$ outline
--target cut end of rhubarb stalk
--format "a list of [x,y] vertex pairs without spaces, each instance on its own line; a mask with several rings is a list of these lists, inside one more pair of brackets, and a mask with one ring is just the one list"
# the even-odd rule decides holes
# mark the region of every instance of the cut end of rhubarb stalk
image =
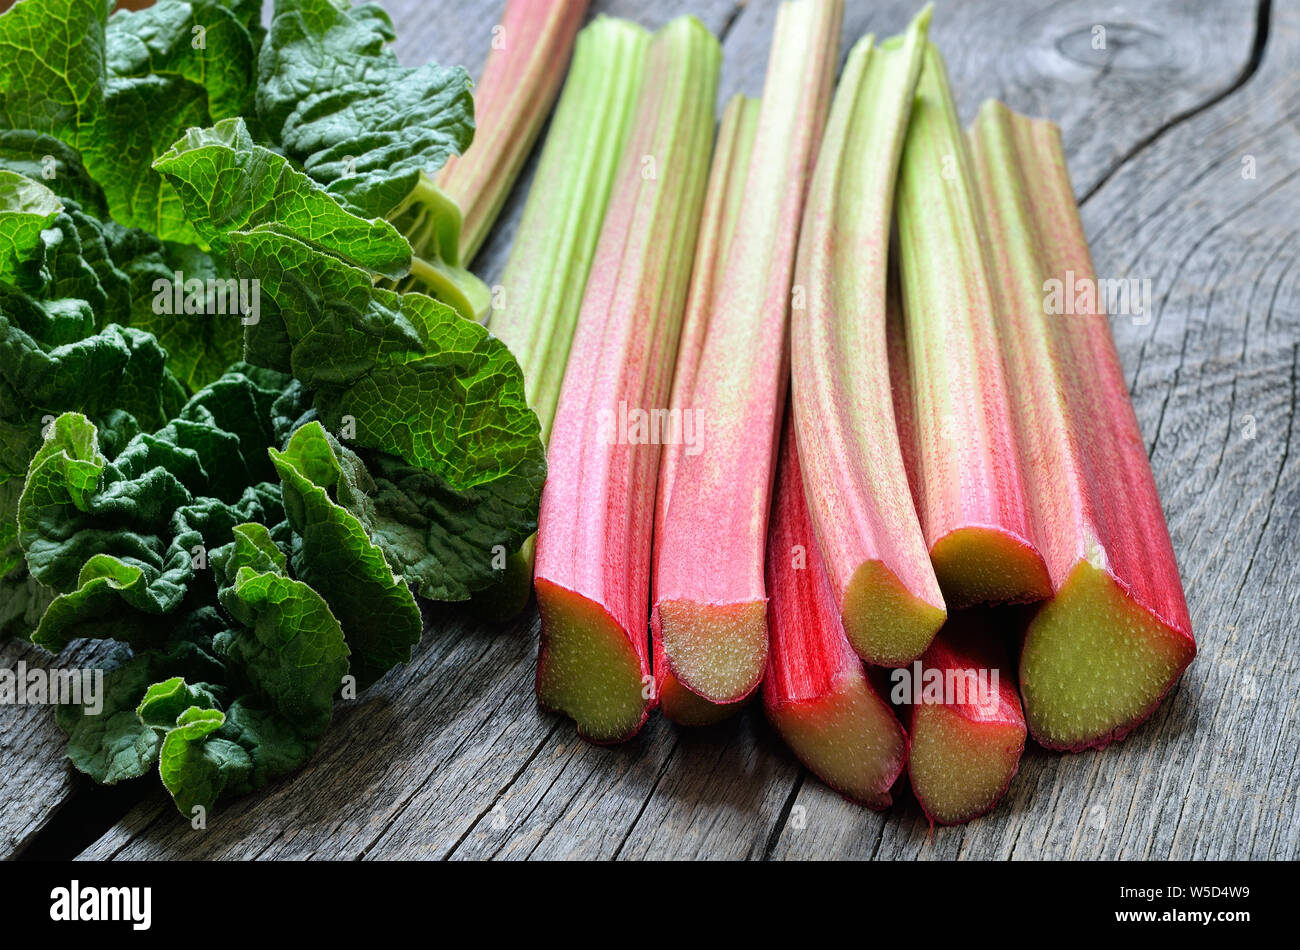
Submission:
[[[1021,702],[992,617],[1019,617],[1015,612],[997,614],[973,611],[954,615],[912,671],[910,725],[912,743],[909,770],[911,786],[928,818],[942,825],[967,822],[990,811],[1005,794],[1018,769],[1027,733]],[[907,679],[896,673],[896,691]]]
[[875,809],[884,809],[892,804],[890,789],[904,767],[907,757],[907,736],[892,711],[870,686],[859,665],[847,671],[831,692],[814,699],[786,703],[768,708],[769,719],[800,760],[825,782],[848,799]]
[[536,686],[539,702],[548,710],[561,712],[574,719],[581,735],[592,742],[611,743],[627,740],[641,728],[648,711],[643,678],[648,674],[626,631],[600,606],[587,598],[538,577],[536,586],[538,604],[545,632],[540,655]]
[[665,673],[659,686],[659,698],[660,708],[667,717],[678,725],[697,728],[715,725],[729,719],[748,705],[748,700],[725,704],[712,703],[683,686],[671,673]]
[[762,573],[774,460],[774,445],[788,382],[787,319],[802,205],[829,103],[843,10],[842,0],[800,0],[779,6],[766,79],[736,223],[699,351],[687,357],[687,366],[696,366],[689,404],[704,416],[707,436],[698,450],[677,453],[657,548],[653,601],[669,666],[684,686],[715,703],[734,703],[752,692],[761,679],[766,659],[766,594]]
[[922,705],[916,709],[912,722],[912,742],[909,769],[912,787],[926,815],[939,824],[956,824],[968,821],[987,813],[1001,800],[1017,770],[1026,739],[1025,724],[972,721],[953,708],[943,705]]
[[1026,467],[1039,539],[1056,594],[1033,618],[1021,650],[1021,683],[1029,729],[1048,748],[1071,750],[1103,746],[1124,736],[1151,713],[1196,653],[1191,624],[1171,541],[1104,307],[1087,308],[1065,320],[1044,305],[1046,282],[1079,275],[1091,283],[1094,271],[1066,166],[1059,130],[1050,123],[1028,119],[994,102],[982,107],[970,137],[996,282],[1003,354],[1008,366],[1019,438],[1033,464]]
[[1053,600],[1044,606],[1030,623],[1020,658],[1020,677],[1027,721],[1034,738],[1046,748],[1070,751],[1102,747],[1123,737],[1152,712],[1195,656],[1193,639],[1157,618],[1130,597],[1110,573],[1081,560]]
[[975,175],[958,122],[943,60],[933,44],[928,44],[908,132],[897,192],[898,227],[908,360],[910,368],[919,515],[939,583],[949,608],[1001,602],[1029,602],[1051,594],[1048,572],[1031,530],[1030,502],[1025,489],[1026,468],[1032,463],[1022,455],[1012,414],[1006,368],[1000,353],[995,294]]
[[932,562],[948,607],[958,609],[981,604],[1030,602],[1049,598],[1052,592],[1051,582],[1041,555],[1033,545],[1001,529],[970,526],[954,530],[937,540],[931,550]]
[[925,650],[944,621],[947,611],[916,596],[880,561],[867,561],[857,569],[845,593],[842,612],[845,629],[849,641],[859,656],[877,665],[892,666],[910,662]]
[[874,689],[844,633],[823,558],[814,538],[791,416],[787,414],[767,553],[766,576],[771,596],[770,622],[771,642],[762,692],[767,716],[802,762],[829,785],[851,800],[882,809],[891,803],[889,790],[903,770],[907,755],[907,736],[890,707]]
[[665,601],[657,605],[665,652],[671,658],[672,672],[684,687],[717,704],[733,704],[747,697],[761,681],[767,653],[766,604],[762,602],[737,604],[705,605],[682,601]]

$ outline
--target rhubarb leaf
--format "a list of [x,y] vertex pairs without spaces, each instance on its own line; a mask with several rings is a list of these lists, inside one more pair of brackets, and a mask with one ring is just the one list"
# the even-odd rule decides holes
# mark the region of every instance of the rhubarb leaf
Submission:
[[[352,670],[362,688],[396,664],[407,661],[423,630],[422,618],[408,586],[395,575],[380,546],[372,542],[359,519],[335,500],[350,490],[337,453],[343,451],[315,421],[296,430],[283,454],[272,450],[271,456],[281,478],[286,516],[298,537],[293,558],[294,575],[322,593],[343,628],[353,655]],[[354,479],[365,472],[357,459]]]
[[0,128],[23,129],[49,134],[75,148],[80,147],[104,111],[103,83],[106,46],[104,26],[109,8],[103,0],[47,0],[18,3],[0,19],[0,110]]
[[0,128],[0,168],[8,169],[43,184],[61,198],[72,200],[88,214],[100,220],[109,216],[105,197],[101,188],[86,169],[77,150],[54,136],[24,128]]
[[170,424],[150,434],[135,435],[110,459],[101,450],[98,430],[85,416],[69,413],[59,417],[33,460],[19,504],[19,539],[34,578],[62,594],[47,610],[33,639],[54,650],[76,637],[105,637],[143,646],[155,645],[167,629],[156,618],[178,610],[204,573],[206,552],[232,540],[234,526],[254,519],[275,526],[283,520],[280,495],[266,449],[288,425],[278,412],[292,419],[302,416],[302,391],[285,392],[286,376],[239,367],[234,372],[196,395]]
[[396,571],[418,585],[422,596],[461,601],[502,574],[493,564],[499,549],[514,552],[536,527],[536,510],[546,472],[537,416],[527,407],[520,370],[507,348],[477,324],[459,317],[449,308],[421,294],[398,294],[375,287],[368,273],[281,234],[257,231],[235,233],[229,236],[239,275],[260,277],[264,312],[273,309],[284,318],[295,377],[314,392],[314,403],[324,425],[358,447],[398,457],[400,461],[375,458],[371,463],[385,482],[385,506],[401,527],[400,550],[384,549]]
[[343,208],[337,199],[275,152],[254,143],[242,119],[231,119],[208,129],[192,129],[153,164],[178,191],[191,221],[204,239],[216,249],[224,251],[230,231],[269,230],[296,238],[317,249],[337,256],[349,263],[390,278],[402,277],[410,268],[411,251],[405,239],[385,220],[363,218]]
[[416,68],[402,68],[393,52],[385,47],[395,36],[389,16],[374,3],[350,9],[346,0],[277,0],[269,34],[258,63],[257,115],[272,139],[316,180],[365,216],[384,216],[414,189],[422,171],[432,173],[471,143],[474,127],[470,78],[463,68],[443,68],[432,62]]
[[220,704],[221,688],[200,683],[190,687],[182,676],[174,676],[168,679],[150,685],[136,710],[139,723],[148,728],[166,731],[173,727],[180,716],[192,706],[214,706]]
[[92,715],[83,706],[61,705],[57,707],[56,720],[69,736],[67,755],[75,766],[101,784],[112,784],[146,774],[156,761],[161,739],[154,731],[141,723],[135,711],[155,674],[154,656],[146,655],[133,658],[104,675],[102,705],[98,714]]
[[223,726],[226,720],[220,709],[203,709],[195,705],[182,713],[163,741],[159,759],[159,771],[163,784],[171,794],[180,812],[187,817],[193,817],[199,808],[208,813],[228,785],[244,783],[253,770],[252,760],[246,751],[236,743],[211,735]]
[[30,257],[41,244],[41,233],[62,210],[63,206],[53,192],[41,185],[12,171],[0,170],[0,281],[17,282],[20,263]]
[[271,707],[310,734],[320,735],[328,725],[334,695],[349,670],[349,649],[340,626],[323,597],[306,583],[287,576],[284,561],[268,555],[274,544],[266,526],[253,523],[236,527],[232,544],[213,551],[212,562],[218,578],[220,602],[243,627],[217,636],[214,645],[218,654],[227,660]]
[[[212,121],[251,112],[256,72],[254,41],[249,31],[249,22],[222,2],[191,2],[162,2],[138,11],[124,10],[108,20],[106,31],[106,69],[111,78],[121,80],[159,76],[182,81],[206,91],[206,110]],[[246,3],[245,18],[253,7],[260,11],[260,3]],[[114,96],[115,86],[109,85],[109,99]]]
[[162,0],[149,10],[108,16],[108,5],[98,0],[44,0],[20,3],[0,21],[0,47],[5,49],[0,75],[0,129],[47,134],[76,149],[103,192],[114,218],[125,225],[144,227],[164,239],[196,244],[197,236],[186,220],[177,197],[152,168],[150,163],[191,126],[204,126],[230,115],[251,110],[255,43],[248,29],[249,5],[241,4],[237,13],[217,2],[183,3],[178,0]]
[[[141,720],[136,711],[148,693],[150,684],[172,677],[191,677],[197,682],[222,676],[222,669],[208,649],[211,637],[204,632],[222,624],[216,614],[198,612],[178,626],[178,638],[165,650],[148,650],[132,657],[121,648],[104,674],[101,706],[96,710],[83,703],[56,706],[56,723],[69,736],[68,755],[74,766],[104,785],[145,775],[156,763],[162,735]],[[216,698],[218,687],[205,686],[206,695]],[[197,640],[185,639],[181,634],[193,634]],[[171,724],[180,710],[171,715]]]

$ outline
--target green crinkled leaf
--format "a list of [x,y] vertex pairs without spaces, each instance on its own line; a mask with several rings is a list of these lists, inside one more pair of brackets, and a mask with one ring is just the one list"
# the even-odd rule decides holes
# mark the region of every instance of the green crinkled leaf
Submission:
[[[62,333],[43,332],[34,328],[30,331],[46,345],[55,345],[88,335],[112,323],[128,324],[131,316],[131,286],[129,278],[115,264],[110,243],[120,229],[116,225],[101,222],[85,214],[69,199],[64,210],[43,233],[39,253],[22,264],[19,284],[39,301],[35,303],[57,322],[60,308],[71,307],[83,300],[93,312],[80,333],[67,326]],[[3,300],[11,307],[15,303],[12,294],[4,293]]]
[[421,172],[432,173],[471,143],[474,127],[470,76],[461,67],[444,68],[432,63],[415,68],[403,68],[387,45],[395,36],[385,11],[370,3],[354,8],[337,0],[277,0],[269,35],[262,48],[258,66],[257,113],[268,135],[315,179],[365,216],[385,216],[414,189]]
[[181,389],[165,370],[163,353],[151,335],[129,328],[111,326],[99,333],[48,350],[0,315],[0,424],[10,433],[0,451],[0,477],[24,474],[52,416],[68,410],[104,419],[110,411],[127,412],[140,424],[150,429],[159,425],[184,402]]
[[395,570],[417,584],[424,596],[458,601],[493,582],[492,558],[499,546],[513,552],[535,530],[537,506],[546,471],[537,418],[527,406],[519,367],[505,346],[482,328],[422,294],[399,295],[374,287],[365,272],[315,252],[291,238],[265,232],[231,234],[231,245],[240,275],[259,274],[264,302],[271,300],[284,318],[296,378],[315,393],[315,404],[325,425],[337,433],[349,417],[349,444],[398,456],[405,464],[388,465],[385,515],[402,516],[389,533],[377,523],[366,526],[392,543],[379,541]]
[[26,128],[2,128],[0,132],[0,167],[15,172],[40,183],[62,198],[74,202],[92,217],[103,219],[108,217],[108,207],[102,189],[86,169],[77,150],[54,136]]
[[15,172],[0,169],[0,281],[17,282],[19,278],[20,263],[29,258],[41,244],[41,232],[46,229],[63,209],[63,205],[54,193],[42,185]]
[[349,669],[349,650],[341,628],[323,597],[309,586],[271,568],[267,547],[274,547],[264,524],[247,524],[235,529],[235,541],[212,554],[213,563],[222,579],[221,603],[244,628],[219,636],[215,648],[244,677],[268,706],[310,735],[321,735],[329,723],[334,697]]
[[[10,564],[8,571],[0,574],[0,639],[28,637],[56,595],[54,591],[36,581],[28,571],[15,537],[5,538],[3,533],[8,528],[16,536],[15,526],[5,522],[0,524],[0,564]],[[0,483],[0,504],[4,504],[5,485]]]
[[226,787],[244,785],[253,769],[252,761],[247,752],[238,744],[212,735],[225,724],[225,715],[221,710],[194,706],[183,712],[172,729],[166,733],[159,756],[159,771],[162,781],[183,816],[194,817],[196,807],[209,813]]
[[157,760],[160,736],[142,724],[136,714],[136,709],[156,672],[153,657],[141,656],[129,660],[105,674],[103,706],[98,715],[91,715],[80,706],[59,705],[55,716],[61,728],[69,735],[68,756],[76,767],[100,783],[109,785],[146,774]]
[[179,197],[152,167],[152,160],[163,152],[190,127],[209,122],[206,91],[201,86],[177,77],[151,75],[127,79],[109,78],[105,84],[104,119],[80,146],[85,162],[104,189],[114,219],[127,226],[140,227],[165,240],[198,244],[199,236],[187,220]]
[[[161,241],[138,229],[118,229],[110,251],[129,283],[131,304],[128,318],[131,325],[152,334],[166,352],[168,369],[192,392],[218,379],[242,354],[244,329],[237,305],[237,288],[222,258],[216,258],[192,245]],[[189,312],[190,294],[183,295],[183,308],[175,308],[172,287],[178,273],[188,282],[198,280],[205,288],[195,312]]]
[[423,627],[421,615],[407,584],[394,574],[381,549],[373,543],[359,520],[333,499],[344,476],[330,439],[318,422],[302,426],[293,436],[284,452],[270,452],[281,478],[286,516],[298,537],[293,557],[294,575],[322,593],[342,628],[352,652],[351,671],[363,689],[396,664],[410,660],[411,648],[419,641]]
[[215,121],[251,111],[254,87],[254,42],[244,21],[220,2],[162,2],[138,11],[123,11],[110,18],[107,28],[107,72],[115,78],[131,78],[155,75],[179,77],[206,91],[207,114]]
[[253,764],[253,769],[240,784],[227,787],[233,794],[244,794],[255,790],[299,768],[309,760],[319,746],[320,736],[306,734],[293,726],[286,718],[273,712],[261,705],[252,697],[242,697],[233,702],[226,711],[226,721],[220,732],[219,737],[237,744],[247,752]]
[[[160,768],[165,784],[182,814],[191,818],[196,805],[210,811],[222,794],[246,794],[282,777],[304,765],[319,746],[319,737],[303,734],[283,717],[261,706],[252,697],[241,697],[231,703],[222,715],[216,708],[202,710],[195,706],[181,714],[175,727],[166,734]],[[211,728],[219,715],[223,720],[219,727]]]
[[253,520],[277,525],[283,521],[279,487],[267,482],[276,476],[265,450],[288,425],[273,414],[282,411],[301,416],[303,395],[290,399],[284,376],[247,367],[249,376],[236,370],[196,395],[172,422],[153,433],[140,433],[122,445],[111,461],[101,452],[96,427],[83,416],[68,413],[57,418],[32,462],[18,507],[19,541],[34,579],[60,593],[45,613],[32,639],[53,650],[78,637],[110,638],[140,646],[152,646],[167,638],[170,628],[158,618],[174,613],[198,587],[208,586],[216,599],[204,553],[231,542],[235,526]]
[[311,246],[386,277],[397,278],[408,272],[411,256],[409,243],[386,221],[378,218],[365,219],[346,210],[309,176],[294,168],[284,157],[253,142],[242,120],[233,118],[210,129],[192,129],[154,164],[169,179],[183,200],[191,221],[205,240],[218,249],[225,249],[228,232],[265,229],[292,236]]
[[[19,3],[0,24],[0,128],[48,134],[75,148],[102,191],[114,218],[125,225],[142,227],[164,239],[197,244],[197,235],[186,219],[177,196],[152,167],[151,162],[192,126],[202,126],[249,108],[256,41],[245,25],[249,10],[242,4],[234,15],[218,3],[185,4],[177,0],[162,0],[148,11],[107,16],[108,5],[100,0],[44,0]],[[196,44],[192,28],[199,20],[206,29],[203,45]]]
[[0,19],[0,126],[9,129],[24,129],[49,134],[78,149],[103,114],[103,83],[106,48],[104,29],[108,8],[104,0],[44,0],[18,3]]
[[[165,650],[147,652],[131,657],[123,649],[104,673],[102,706],[97,714],[92,714],[87,704],[56,706],[56,722],[69,737],[68,756],[76,767],[99,783],[110,784],[144,775],[156,764],[161,735],[140,721],[137,711],[151,683],[170,677],[192,677],[198,679],[219,675],[222,669],[200,644],[212,636],[197,632],[213,624],[196,613],[178,632],[196,631],[197,641],[179,639]],[[215,688],[206,687],[204,695],[215,701],[219,694]]]
[[199,683],[188,685],[183,676],[174,676],[148,687],[136,710],[137,719],[144,727],[166,731],[174,727],[179,718],[187,709],[197,706],[210,708],[221,706],[221,690],[209,684]]

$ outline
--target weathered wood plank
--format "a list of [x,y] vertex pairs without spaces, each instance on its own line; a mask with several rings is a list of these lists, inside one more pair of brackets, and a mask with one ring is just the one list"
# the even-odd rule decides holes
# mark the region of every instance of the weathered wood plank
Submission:
[[[963,121],[970,121],[982,100],[997,97],[1023,113],[1051,118],[1062,126],[1077,193],[1085,194],[1139,143],[1177,117],[1228,91],[1250,66],[1259,4],[1245,0],[1188,3],[1181,0],[1121,4],[1100,0],[1065,3],[1004,1],[957,4],[938,0],[930,34],[943,53],[951,75]],[[762,68],[754,65],[765,62],[777,4],[757,2],[747,5],[728,34],[721,95],[762,93]],[[858,38],[870,32],[881,38],[901,31],[921,5],[915,0],[847,0],[841,51],[845,54]],[[1095,49],[1093,43],[1104,39],[1105,49]]]
[[[15,857],[42,830],[76,790],[85,786],[65,757],[66,737],[55,724],[51,705],[0,705],[0,804],[0,860]],[[0,669],[18,671],[21,662],[26,670],[59,668],[65,670],[77,670],[91,665],[106,652],[100,644],[82,644],[57,657],[28,643],[17,641],[2,641],[0,645]]]
[[[536,620],[495,634],[452,613],[439,613],[415,658],[341,713],[319,756],[295,779],[226,807],[198,834],[156,800],[142,807],[88,851],[85,857],[763,857],[1012,857],[1295,857],[1300,851],[1296,821],[1296,624],[1287,621],[1300,593],[1300,568],[1287,552],[1300,531],[1300,467],[1292,450],[1300,295],[1294,267],[1298,131],[1287,97],[1300,56],[1300,10],[1278,6],[1262,68],[1227,99],[1162,134],[1111,175],[1114,164],[1177,117],[1229,92],[1251,60],[1256,8],[1242,5],[1145,5],[1119,17],[1111,4],[941,6],[935,23],[966,115],[988,94],[1064,123],[1078,194],[1104,182],[1083,208],[1102,276],[1152,276],[1157,315],[1146,325],[1117,319],[1114,326],[1187,584],[1202,655],[1158,714],[1124,743],[1105,751],[1063,757],[1030,748],[1006,802],[991,816],[964,828],[930,830],[904,788],[894,809],[880,815],[847,804],[798,769],[755,710],[718,729],[689,734],[655,720],[635,743],[612,751],[582,744],[569,723],[538,713],[531,694]],[[753,2],[738,16],[727,37],[727,88],[759,91],[771,5]],[[845,43],[868,26],[884,34],[902,27],[911,5],[851,2]],[[1113,59],[1094,64],[1076,44],[1080,28],[1123,21]],[[1240,180],[1240,158],[1255,155],[1257,179]]]

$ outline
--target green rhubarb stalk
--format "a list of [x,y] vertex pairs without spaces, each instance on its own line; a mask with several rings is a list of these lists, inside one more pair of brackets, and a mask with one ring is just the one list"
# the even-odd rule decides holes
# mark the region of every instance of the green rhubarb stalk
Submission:
[[881,664],[906,663],[922,653],[945,618],[945,608],[910,492],[890,394],[890,361],[886,346],[886,288],[891,210],[897,170],[922,60],[931,8],[924,8],[903,36],[891,38],[875,49],[870,35],[854,45],[839,83],[805,211],[795,283],[807,295],[803,305],[793,307],[791,327],[794,418],[810,511],[849,641],[862,659]]
[[463,155],[450,158],[436,177],[439,187],[460,206],[462,217],[459,250],[461,261],[471,262],[490,231],[559,91],[578,31],[589,7],[588,0],[508,0],[502,20],[493,31],[493,46],[474,94],[476,129],[474,141]]
[[942,58],[933,44],[928,43],[905,144],[897,192],[902,290],[915,413],[919,517],[939,582],[950,609],[981,603],[1034,601],[1051,593],[1047,571],[1032,538],[1023,471],[1010,410],[1006,373],[998,347],[992,276],[984,248],[985,238],[971,162],[958,121]]
[[[662,447],[656,507],[656,540],[662,539],[662,523],[682,452],[697,450],[702,431],[698,425],[692,391],[700,353],[725,268],[726,258],[744,197],[746,180],[760,108],[759,100],[737,94],[726,104],[714,153],[669,406],[670,418],[677,418],[682,438],[670,441]],[[653,667],[659,703],[666,716],[682,725],[709,726],[736,712],[743,704],[713,704],[681,685],[666,664],[659,623],[652,623]],[[690,419],[691,445],[686,442],[687,423]]]
[[1052,598],[1030,622],[1020,657],[1020,681],[1029,729],[1042,746],[1070,750],[1102,746],[1123,736],[1152,713],[1196,653],[1187,604],[1153,476],[1104,309],[1098,300],[1071,308],[1068,316],[1048,306],[1052,286],[1095,287],[1094,271],[1066,169],[1059,130],[1050,122],[1027,119],[994,102],[981,110],[970,137],[995,271],[1003,353],[1008,363],[1016,423],[1028,463],[1026,472],[1038,541],[1050,575]]
[[500,284],[501,300],[490,316],[490,330],[510,348],[523,370],[529,404],[538,415],[543,439],[549,440],[569,351],[602,224],[629,133],[651,38],[648,31],[626,20],[601,16],[578,34],[572,65],[550,130]]
[[655,493],[661,443],[646,430],[645,420],[661,412],[668,401],[707,178],[721,50],[717,41],[697,19],[684,16],[669,23],[653,38],[634,117],[588,280],[553,425],[548,452],[548,474],[539,521],[535,581],[542,628],[536,691],[542,706],[572,716],[582,736],[602,743],[630,738],[644,722],[653,697],[647,625]]
[[830,101],[843,11],[841,0],[796,0],[779,8],[745,192],[722,281],[699,355],[691,398],[704,423],[699,453],[680,453],[669,505],[663,519],[655,582],[654,624],[660,624],[667,667],[682,685],[713,703],[733,703],[755,691],[765,668],[767,644],[764,558],[777,437],[784,407],[789,373],[787,323],[800,217]]
[[[605,214],[631,124],[650,40],[650,32],[626,20],[600,17],[578,34],[571,67],[544,146],[529,195],[500,284],[498,307],[490,315],[489,330],[508,346],[523,370],[528,403],[538,415],[543,441],[549,440],[574,331]],[[500,620],[517,615],[526,605],[531,589],[535,536],[508,560],[503,583],[475,596],[475,606],[485,615]]]
[[409,275],[398,280],[381,282],[386,287],[402,292],[422,292],[445,303],[464,318],[482,322],[486,319],[491,300],[490,291],[485,283],[461,264],[459,249],[462,218],[459,206],[438,187],[430,176],[421,172],[413,189],[387,217],[413,248]]

